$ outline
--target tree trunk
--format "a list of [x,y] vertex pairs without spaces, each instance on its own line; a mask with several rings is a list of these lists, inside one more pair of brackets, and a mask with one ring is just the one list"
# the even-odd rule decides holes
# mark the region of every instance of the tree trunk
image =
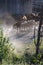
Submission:
[[38,32],[38,35],[36,47],[36,56],[39,52],[39,48],[40,44],[40,33],[42,22],[42,16],[40,16],[40,20]]
[[0,59],[0,65],[2,65],[2,59]]

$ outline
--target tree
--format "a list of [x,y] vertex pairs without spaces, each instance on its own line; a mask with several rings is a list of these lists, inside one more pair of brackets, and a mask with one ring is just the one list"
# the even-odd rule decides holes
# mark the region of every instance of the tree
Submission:
[[39,48],[40,44],[40,33],[42,22],[42,14],[40,17],[39,27],[38,31],[38,35],[36,47],[36,56],[39,52]]
[[39,17],[40,15],[39,27],[38,31],[38,35],[36,47],[36,56],[39,52],[39,48],[41,43],[40,41],[41,35],[41,29],[43,17],[43,5],[39,11],[40,11]]
[[[41,30],[42,21],[43,17],[42,19],[43,15],[43,5],[41,1],[40,0],[40,5],[39,3],[37,4],[35,3],[33,8],[34,12],[39,14],[40,13],[39,17],[38,15],[40,21],[39,22],[38,34],[38,36],[36,46],[36,55],[38,55],[39,51],[40,44],[41,44],[40,40],[40,36]],[[36,2],[36,1],[35,0],[35,2]],[[35,6],[35,4],[36,4],[36,5]],[[36,8],[36,6],[37,6],[37,7]]]

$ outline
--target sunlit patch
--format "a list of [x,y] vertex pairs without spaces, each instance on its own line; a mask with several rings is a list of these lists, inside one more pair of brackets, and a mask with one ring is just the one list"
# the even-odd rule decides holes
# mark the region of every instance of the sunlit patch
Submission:
[[7,36],[9,36],[11,31],[12,31],[12,25],[11,27],[7,27],[6,24],[3,28],[4,37],[5,36],[9,37]]
[[14,41],[10,40],[10,42],[11,42],[13,47],[15,47],[15,51],[14,51],[17,55],[17,53],[21,53],[24,47],[25,47],[23,43],[22,45],[22,42],[19,40],[12,40]]
[[27,20],[27,18],[24,14],[23,19],[26,20]]

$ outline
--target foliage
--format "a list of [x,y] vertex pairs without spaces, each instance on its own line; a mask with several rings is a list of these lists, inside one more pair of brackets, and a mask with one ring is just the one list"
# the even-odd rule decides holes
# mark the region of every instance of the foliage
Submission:
[[3,30],[1,28],[0,33],[0,61],[1,63],[3,58],[4,60],[7,56],[9,52],[9,39],[3,36]]
[[[0,62],[1,64],[3,59],[9,63],[13,60],[12,59],[14,52],[13,53],[14,50],[9,42],[9,39],[5,37],[4,37],[2,28],[0,31]],[[17,57],[15,56],[14,56],[15,58]],[[9,60],[9,61],[8,62],[8,60]]]
[[30,55],[32,54],[28,54],[27,52],[24,54],[25,58],[25,62],[28,64],[38,65],[36,64],[40,65],[43,65],[43,61],[42,54],[38,54],[36,58],[36,54]]

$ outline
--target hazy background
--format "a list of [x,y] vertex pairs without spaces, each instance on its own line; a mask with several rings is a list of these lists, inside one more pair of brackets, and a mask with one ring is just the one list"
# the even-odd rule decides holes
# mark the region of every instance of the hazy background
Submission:
[[27,14],[32,12],[32,1],[34,0],[0,0],[0,12],[6,12],[6,11],[10,13],[17,14],[25,14],[23,13]]

